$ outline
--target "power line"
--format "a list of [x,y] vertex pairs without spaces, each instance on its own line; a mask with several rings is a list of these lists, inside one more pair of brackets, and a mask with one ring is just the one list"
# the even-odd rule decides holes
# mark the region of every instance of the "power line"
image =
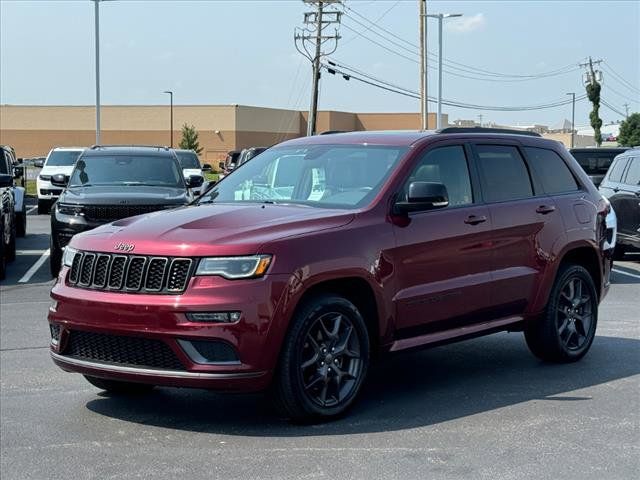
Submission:
[[626,117],[625,113],[622,112],[611,105],[603,99],[601,98],[600,100],[603,105],[604,105],[610,110],[622,116],[622,117]]
[[630,89],[635,92],[640,93],[640,89],[629,82],[616,72],[613,69],[606,61],[604,62],[606,69],[607,67],[607,71],[619,79],[619,81]]
[[[403,0],[397,0],[392,6],[385,11],[382,15],[377,18],[375,22],[379,22],[392,10]],[[343,46],[357,38],[357,36],[355,36],[347,40],[342,43]]]

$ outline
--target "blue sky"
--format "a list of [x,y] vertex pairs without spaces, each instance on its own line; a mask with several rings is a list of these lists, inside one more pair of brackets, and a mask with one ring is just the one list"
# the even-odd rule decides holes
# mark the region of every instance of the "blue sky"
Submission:
[[[302,109],[309,108],[310,64],[293,47],[293,28],[302,24],[303,12],[309,8],[299,0],[271,1],[141,1],[121,0],[101,3],[102,104],[165,104],[164,90],[174,90],[176,104],[239,104]],[[444,59],[488,71],[517,75],[534,75],[567,67],[562,75],[515,82],[484,81],[445,75],[444,98],[477,105],[504,106],[545,104],[565,99],[565,92],[584,93],[581,71],[570,69],[589,56],[606,59],[602,97],[622,113],[627,102],[632,112],[640,109],[640,1],[493,1],[448,2],[428,0],[428,11],[463,13],[464,17],[446,21]],[[93,4],[87,0],[53,1],[0,0],[0,104],[90,104],[94,103]],[[334,58],[371,75],[412,90],[419,89],[418,68],[411,44],[418,43],[417,0],[347,0],[348,12],[340,31],[343,37]],[[321,85],[320,108],[350,111],[419,111],[419,101],[324,73]],[[450,118],[477,118],[509,124],[542,123],[551,125],[571,116],[571,105],[545,110],[522,112],[502,112],[444,107]],[[584,100],[576,106],[576,125],[587,123],[589,104]],[[436,20],[430,20],[429,50],[437,53]],[[604,106],[600,109],[605,122],[622,118]],[[359,32],[409,58],[390,52],[353,32]],[[429,92],[436,96],[437,75],[431,70]],[[397,37],[372,27],[363,17],[373,21]]]

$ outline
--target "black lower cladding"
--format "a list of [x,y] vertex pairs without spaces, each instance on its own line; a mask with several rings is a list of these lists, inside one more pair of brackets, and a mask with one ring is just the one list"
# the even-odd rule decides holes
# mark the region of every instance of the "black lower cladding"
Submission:
[[114,335],[74,330],[69,332],[69,337],[62,355],[79,359],[125,366],[172,370],[185,370],[184,366],[177,357],[174,352],[165,342],[155,339]]

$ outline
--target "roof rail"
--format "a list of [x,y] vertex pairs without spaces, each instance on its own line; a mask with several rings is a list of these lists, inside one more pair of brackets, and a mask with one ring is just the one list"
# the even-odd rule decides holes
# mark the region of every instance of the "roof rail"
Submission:
[[168,151],[170,147],[166,146],[154,145],[131,144],[113,144],[103,145],[98,144],[90,146],[90,149],[96,149],[104,147],[133,147],[154,148],[163,149]]
[[523,130],[519,130],[503,128],[475,127],[446,127],[435,131],[438,133],[448,134],[457,133],[497,133],[508,134],[523,135],[530,136],[541,137],[540,133]]
[[348,133],[348,131],[334,130],[327,130],[329,131],[324,131],[318,134],[319,135],[328,135],[342,133]]

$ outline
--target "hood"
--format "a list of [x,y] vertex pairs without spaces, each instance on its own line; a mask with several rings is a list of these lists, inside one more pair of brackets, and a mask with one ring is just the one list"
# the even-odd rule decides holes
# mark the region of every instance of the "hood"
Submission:
[[188,200],[187,194],[184,188],[163,187],[151,186],[121,186],[115,185],[113,186],[73,187],[64,191],[59,200],[60,203],[88,205],[184,205]]
[[93,251],[114,252],[114,246],[121,242],[135,245],[133,253],[144,255],[189,256],[238,255],[261,253],[260,248],[268,242],[284,238],[347,225],[355,216],[350,212],[295,205],[253,204],[210,204],[198,206],[191,206],[169,211],[161,211],[117,221],[73,237],[70,245],[74,248]]
[[43,175],[53,175],[58,174],[71,175],[72,171],[73,171],[74,165],[66,166],[47,166],[45,165],[38,174]]

